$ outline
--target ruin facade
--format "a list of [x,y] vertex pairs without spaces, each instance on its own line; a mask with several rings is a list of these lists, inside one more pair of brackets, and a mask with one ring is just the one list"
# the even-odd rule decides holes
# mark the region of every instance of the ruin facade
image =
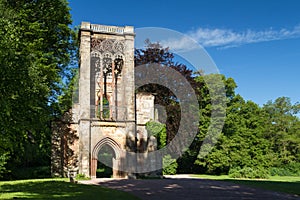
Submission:
[[[148,136],[145,126],[146,123],[154,118],[154,97],[152,94],[142,93],[136,94],[134,67],[134,41],[135,35],[133,26],[110,26],[94,24],[87,22],[82,22],[79,33],[80,49],[80,60],[78,84],[78,101],[74,102],[72,110],[68,115],[64,128],[56,123],[53,129],[52,148],[52,175],[67,176],[70,172],[74,172],[85,175],[92,178],[96,177],[97,164],[99,160],[99,152],[104,146],[108,146],[113,150],[114,154],[112,160],[113,177],[127,177],[131,175],[124,170],[123,166],[128,165],[124,152],[146,152],[150,148],[146,146],[142,147],[141,140],[147,141]],[[75,139],[70,141],[69,136]]]

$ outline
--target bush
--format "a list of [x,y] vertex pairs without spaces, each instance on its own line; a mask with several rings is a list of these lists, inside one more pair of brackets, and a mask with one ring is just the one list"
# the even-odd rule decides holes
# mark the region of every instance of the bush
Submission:
[[270,171],[270,175],[273,176],[291,176],[291,173],[287,170],[283,168],[275,167],[271,167],[269,171]]
[[295,162],[291,162],[293,163],[288,163],[290,164],[286,165],[285,169],[286,168],[291,172],[292,176],[300,176],[300,163],[298,162],[299,163]]
[[150,121],[146,123],[146,129],[149,136],[153,135],[156,139],[157,137],[157,148],[160,149],[166,146],[167,138],[166,129],[166,125],[159,122],[154,121]]
[[176,174],[177,169],[178,165],[175,158],[174,160],[171,156],[172,155],[167,155],[163,157],[163,175],[172,175]]
[[300,176],[300,163],[292,162],[294,163],[290,163],[282,167],[274,167],[270,168],[270,171],[269,169],[271,175],[274,176]]
[[245,167],[243,168],[237,167],[229,170],[229,177],[234,178],[261,178],[265,179],[269,177],[269,174],[267,170],[261,167],[252,168],[250,167]]
[[77,174],[75,178],[77,180],[90,180],[90,177],[87,177],[83,174]]

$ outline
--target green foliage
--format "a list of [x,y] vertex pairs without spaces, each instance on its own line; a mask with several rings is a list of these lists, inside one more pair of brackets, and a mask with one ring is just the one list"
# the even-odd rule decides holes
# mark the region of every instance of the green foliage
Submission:
[[160,149],[166,146],[167,138],[166,129],[166,125],[159,122],[154,121],[150,121],[146,123],[146,129],[149,135],[151,135],[157,138],[158,145],[158,149]]
[[[182,174],[190,174],[192,173],[197,174],[201,174],[206,173],[206,171],[201,165],[195,164],[195,161],[197,158],[199,150],[195,150],[197,149],[197,146],[200,147],[200,145],[197,145],[197,142],[194,141],[191,145],[187,151],[185,151],[183,155],[177,159],[178,166],[177,171],[177,173]],[[196,145],[194,144],[196,143]]]
[[300,119],[296,115],[299,111],[300,105],[297,103],[293,105],[288,97],[280,97],[273,102],[271,101],[267,102],[263,107],[264,112],[266,121],[265,124],[265,136],[269,141],[272,145],[272,149],[276,155],[275,154],[276,162],[276,166],[281,165],[283,166],[295,162],[300,162]]
[[[208,174],[229,174],[233,177],[256,178],[254,177],[266,178],[269,172],[269,168],[276,166],[287,166],[288,163],[293,163],[298,162],[299,156],[299,133],[299,119],[294,115],[299,111],[298,104],[292,105],[289,99],[284,97],[277,99],[274,103],[270,102],[262,108],[253,102],[249,101],[244,101],[242,97],[231,92],[225,92],[232,95],[228,100],[226,120],[218,142],[210,153],[203,159],[200,154],[194,163],[203,168]],[[206,116],[209,111],[205,106],[200,117],[204,120],[200,125],[199,141],[203,140],[204,134],[210,122],[205,122]],[[284,174],[291,175],[288,170],[276,169],[273,168],[272,174],[278,174],[284,171]],[[229,87],[225,80],[225,86],[228,91]],[[205,102],[204,105],[207,104],[209,109],[209,103]],[[234,86],[234,84],[229,85]]]
[[165,155],[163,158],[163,175],[172,175],[176,174],[178,165],[175,158],[174,160],[171,156],[172,155]]
[[243,168],[237,167],[229,170],[229,177],[234,178],[249,178],[253,179],[256,178],[260,178],[265,179],[269,177],[268,170],[265,169],[261,167],[245,167]]
[[7,170],[5,166],[7,163],[7,159],[8,161],[9,157],[7,153],[0,155],[0,178],[4,175],[1,175],[7,172]]
[[[290,163],[299,163],[300,155],[300,121],[296,114],[300,112],[300,104],[292,104],[289,98],[283,97],[278,98],[274,102],[270,101],[265,105],[261,107],[251,101],[245,101],[239,94],[235,95],[236,83],[232,78],[227,78],[223,75],[219,74],[214,74],[204,75],[200,73],[194,74],[183,65],[173,63],[174,55],[167,50],[163,48],[157,43],[152,43],[146,40],[146,49],[136,50],[135,55],[135,62],[136,66],[143,65],[147,66],[151,63],[156,63],[168,66],[180,72],[190,83],[194,89],[198,98],[200,114],[199,123],[199,132],[191,145],[178,161],[178,171],[185,173],[190,173],[229,174],[239,177],[258,177],[263,178],[268,176],[269,169],[273,169],[273,174],[279,174],[284,171],[285,174],[292,174],[286,167]],[[166,135],[166,141],[167,145],[174,137],[180,124],[180,119],[187,116],[181,116],[180,107],[176,100],[176,96],[166,88],[151,84],[139,89],[139,91],[148,92],[157,92],[155,103],[159,104],[165,107],[167,112]],[[159,132],[161,129],[160,125],[151,122],[147,126],[148,131],[158,138],[159,148],[164,147],[164,133],[162,139]],[[226,110],[226,117],[224,127],[222,123]],[[214,113],[214,121],[210,120]],[[222,95],[224,89],[226,98]],[[204,144],[204,138],[207,142]]]
[[284,168],[275,167],[271,167],[269,171],[270,171],[270,175],[273,176],[290,176],[295,175],[293,174],[288,170]]
[[[156,64],[162,67],[162,71],[166,67],[176,71],[180,73],[183,78],[184,76],[193,88],[195,85],[195,81],[193,77],[193,71],[183,64],[178,63],[174,61],[174,55],[170,52],[168,48],[164,48],[158,43],[151,43],[150,40],[145,40],[145,49],[135,49],[135,67],[148,67],[152,64]],[[178,98],[170,89],[164,86],[158,84],[154,84],[150,83],[141,87],[137,89],[137,92],[155,93],[155,104],[165,107],[167,117],[165,121],[162,122],[166,124],[167,144],[175,137],[176,133],[177,134],[181,119],[187,119],[182,117],[179,103]],[[176,84],[181,85],[181,81],[178,80],[172,84]],[[180,93],[179,89],[175,92]],[[158,75],[163,75],[163,73],[159,73]],[[178,149],[174,149],[174,151],[178,151]],[[173,87],[176,88],[183,88],[181,87]],[[193,117],[192,115],[188,117]]]
[[75,178],[77,180],[90,180],[91,178],[90,177],[86,177],[85,174],[77,174]]
[[0,0],[0,72],[1,76],[0,87],[0,128],[1,136],[0,141],[1,153],[9,153],[10,157],[7,163],[6,168],[10,170],[12,174],[8,174],[4,177],[9,178],[17,168],[25,167],[49,165],[50,161],[50,153],[51,121],[56,114],[61,113],[56,106],[58,98],[62,91],[63,85],[63,80],[67,80],[68,75],[70,71],[69,66],[76,49],[72,39],[75,33],[68,27],[71,23],[71,18],[66,0],[54,0],[49,2],[45,0],[35,1],[20,0],[16,1]]
[[12,178],[17,179],[25,179],[42,178],[49,178],[51,177],[50,166],[38,166],[40,167],[35,167],[23,168],[15,169],[12,173]]
[[300,163],[290,163],[281,167],[271,167],[270,170],[270,174],[273,176],[300,176]]
[[54,110],[57,117],[58,118],[62,116],[67,112],[69,112],[72,107],[73,103],[78,103],[79,101],[79,87],[78,89],[79,84],[78,80],[79,78],[78,71],[75,67],[74,69],[71,69],[69,73],[69,77],[65,77],[68,78],[68,79],[64,85],[64,86],[62,89],[62,94],[58,96],[58,102],[55,103],[57,104],[53,104]]
[[102,116],[104,119],[108,119],[110,116],[110,107],[108,99],[107,100],[104,96],[103,100],[102,105],[103,103],[103,112]]

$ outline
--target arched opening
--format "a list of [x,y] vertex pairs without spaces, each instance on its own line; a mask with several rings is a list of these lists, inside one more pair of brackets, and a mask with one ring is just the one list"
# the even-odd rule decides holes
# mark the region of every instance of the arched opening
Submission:
[[121,164],[122,152],[120,146],[117,142],[112,139],[108,137],[101,139],[95,146],[92,153],[91,168],[91,178],[102,177],[106,176],[111,177],[117,178],[118,177],[123,177],[126,175],[122,172],[118,170],[121,168]]
[[113,164],[113,159],[116,159],[116,156],[114,151],[113,148],[106,144],[102,146],[103,147],[99,150],[98,157],[96,174],[96,178],[111,178],[113,175],[113,168],[112,170]]

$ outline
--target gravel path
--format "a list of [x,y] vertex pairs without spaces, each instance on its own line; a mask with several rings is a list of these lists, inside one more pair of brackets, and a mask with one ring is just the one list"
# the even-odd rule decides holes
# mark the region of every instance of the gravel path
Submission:
[[291,195],[258,189],[243,186],[232,183],[222,181],[206,180],[208,179],[191,178],[185,175],[177,175],[175,176],[169,176],[165,179],[142,180],[124,179],[95,179],[88,181],[80,181],[80,183],[87,184],[93,184],[124,191],[131,193],[144,200],[188,200],[211,199],[228,199],[237,200],[244,199],[251,200],[255,199],[274,200],[286,200],[290,199],[293,200],[300,199],[300,197],[298,196]]

